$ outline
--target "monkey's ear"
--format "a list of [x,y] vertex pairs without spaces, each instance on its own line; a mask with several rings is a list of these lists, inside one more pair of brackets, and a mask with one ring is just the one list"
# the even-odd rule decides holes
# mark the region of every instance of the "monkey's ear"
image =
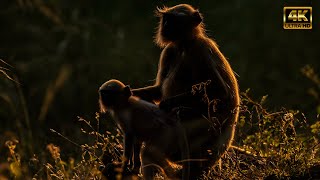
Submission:
[[126,98],[128,98],[133,95],[131,89],[129,85],[128,85],[124,87],[124,93]]
[[162,9],[158,7],[157,7],[154,12],[156,17],[162,17],[164,13]]
[[157,17],[161,17],[165,14],[168,9],[168,7],[164,6],[162,7],[157,7],[155,11],[155,16]]
[[192,16],[193,16],[195,26],[198,26],[202,21],[202,17],[200,13],[198,12],[200,11],[195,11]]

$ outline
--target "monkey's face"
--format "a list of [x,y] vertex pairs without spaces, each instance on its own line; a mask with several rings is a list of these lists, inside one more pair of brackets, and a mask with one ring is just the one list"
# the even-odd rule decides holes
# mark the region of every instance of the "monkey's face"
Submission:
[[159,26],[160,35],[164,38],[171,41],[182,40],[180,39],[188,38],[189,35],[193,35],[193,29],[197,28],[197,26],[201,23],[202,19],[201,16],[198,11],[194,10],[189,8],[191,7],[177,6],[164,10],[158,9],[158,14],[160,17],[160,28]]
[[108,108],[115,106],[118,102],[119,104],[119,101],[123,99],[123,98],[120,91],[106,90],[99,90],[99,95],[100,103],[107,108]]

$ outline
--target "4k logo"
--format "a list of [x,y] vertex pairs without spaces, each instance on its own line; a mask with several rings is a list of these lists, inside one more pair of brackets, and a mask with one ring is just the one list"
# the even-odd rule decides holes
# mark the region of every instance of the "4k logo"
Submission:
[[312,7],[284,7],[283,15],[284,21],[283,28],[286,29],[312,29]]

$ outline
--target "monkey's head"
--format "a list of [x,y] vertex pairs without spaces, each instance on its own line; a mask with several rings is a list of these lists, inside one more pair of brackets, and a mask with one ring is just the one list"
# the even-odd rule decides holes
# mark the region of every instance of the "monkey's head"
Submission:
[[182,4],[171,7],[156,8],[156,14],[160,19],[157,35],[155,40],[158,45],[162,47],[166,46],[168,43],[182,40],[186,40],[202,34],[204,30],[203,31],[202,17],[198,10],[195,9],[191,6],[187,4]]
[[99,99],[100,111],[102,112],[106,112],[108,108],[112,108],[125,104],[128,100],[128,99],[132,94],[132,93],[129,86],[125,86],[123,83],[117,80],[112,79],[104,83],[99,89]]

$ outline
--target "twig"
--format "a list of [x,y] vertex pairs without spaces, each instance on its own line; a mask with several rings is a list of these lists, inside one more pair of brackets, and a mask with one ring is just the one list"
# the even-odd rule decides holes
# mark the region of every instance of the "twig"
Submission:
[[83,148],[81,146],[68,138],[64,136],[60,133],[54,130],[55,129],[50,129],[51,132],[55,133],[61,137],[68,141],[74,145],[80,148]]

